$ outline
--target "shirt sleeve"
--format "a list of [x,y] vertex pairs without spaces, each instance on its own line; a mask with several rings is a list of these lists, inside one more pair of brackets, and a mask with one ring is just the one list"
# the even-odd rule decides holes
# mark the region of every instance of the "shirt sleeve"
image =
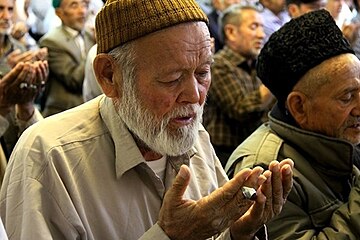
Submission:
[[155,239],[160,240],[171,240],[157,223],[156,224],[152,226],[149,230],[145,232],[143,236],[141,236],[139,240],[151,240]]
[[21,120],[16,117],[17,116],[17,112],[15,115],[15,118],[16,124],[19,128],[19,132],[21,133],[27,128],[40,120],[44,119],[43,118],[43,117],[37,108],[35,107],[34,113],[33,114],[29,120],[25,121]]
[[4,132],[5,133],[9,126],[9,123],[7,119],[1,115],[0,116],[0,137],[3,136]]

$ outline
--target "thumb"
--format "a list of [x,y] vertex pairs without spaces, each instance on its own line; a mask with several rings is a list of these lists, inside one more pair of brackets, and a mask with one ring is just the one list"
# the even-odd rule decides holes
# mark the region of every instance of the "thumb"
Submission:
[[18,77],[18,76],[24,67],[24,63],[22,62],[18,62],[20,63],[17,63],[15,67],[11,69],[11,71],[4,75],[2,81],[6,82],[13,83],[15,78]]
[[166,195],[167,195],[167,198],[169,198],[176,201],[176,200],[181,201],[188,185],[189,185],[190,179],[190,170],[187,165],[182,165],[174,181],[172,186],[168,191]]

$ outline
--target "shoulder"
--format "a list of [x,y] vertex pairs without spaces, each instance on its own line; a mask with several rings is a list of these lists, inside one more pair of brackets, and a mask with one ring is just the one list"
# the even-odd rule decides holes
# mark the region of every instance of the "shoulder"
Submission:
[[43,36],[39,41],[40,44],[42,44],[46,42],[53,41],[55,42],[64,41],[62,40],[68,38],[68,34],[61,25],[52,29]]
[[88,102],[72,109],[50,116],[38,122],[27,129],[21,137],[19,141],[22,141],[22,146],[31,148],[32,149],[41,148],[44,153],[46,153],[57,147],[63,148],[72,143],[84,141],[102,134],[108,130],[103,126],[99,111],[99,106],[98,99]]
[[267,123],[262,125],[254,132],[241,144],[237,147],[230,157],[225,169],[228,174],[236,172],[241,168],[248,167],[259,166],[266,166],[272,161],[278,159],[280,149],[283,144],[283,140],[276,134],[270,128]]

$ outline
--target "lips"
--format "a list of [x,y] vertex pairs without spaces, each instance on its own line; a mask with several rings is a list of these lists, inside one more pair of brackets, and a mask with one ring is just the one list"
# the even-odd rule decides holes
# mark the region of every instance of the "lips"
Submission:
[[173,123],[181,125],[187,125],[192,123],[196,116],[196,115],[197,114],[193,113],[185,116],[179,116],[171,119]]

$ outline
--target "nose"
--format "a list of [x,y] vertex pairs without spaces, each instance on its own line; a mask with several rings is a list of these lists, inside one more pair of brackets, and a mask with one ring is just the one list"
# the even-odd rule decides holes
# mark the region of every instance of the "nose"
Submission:
[[202,87],[195,77],[196,76],[192,76],[187,79],[187,80],[182,82],[182,90],[178,98],[178,101],[181,103],[186,103],[195,104],[200,102],[202,93],[201,87]]
[[86,14],[88,10],[88,6],[83,4],[81,6],[80,4],[79,11],[80,13],[84,15]]
[[353,109],[352,108],[351,115],[352,115],[359,118],[358,119],[360,118],[360,93],[358,93],[358,95],[357,99],[356,104]]
[[259,27],[257,30],[257,34],[258,38],[264,39],[266,35],[265,36],[264,28],[263,27]]
[[8,9],[4,8],[1,14],[1,18],[4,19],[8,20],[11,19],[12,15],[10,11]]

